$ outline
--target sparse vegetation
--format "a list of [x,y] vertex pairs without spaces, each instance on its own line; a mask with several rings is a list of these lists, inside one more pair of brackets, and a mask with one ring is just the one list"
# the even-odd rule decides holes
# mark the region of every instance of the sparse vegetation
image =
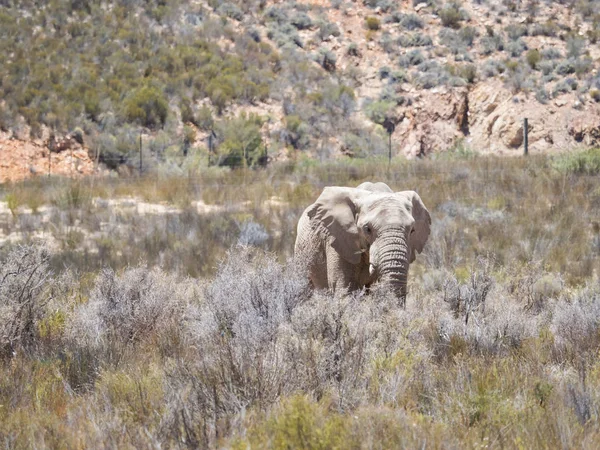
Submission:
[[[385,447],[452,446],[469,448],[487,444],[501,433],[506,442],[519,442],[529,448],[552,446],[584,447],[598,435],[598,371],[600,291],[593,277],[599,263],[597,209],[600,196],[595,179],[600,171],[598,150],[559,156],[502,159],[477,156],[463,143],[453,151],[436,159],[410,162],[395,160],[386,173],[387,162],[375,159],[323,164],[291,162],[261,171],[209,170],[199,178],[141,178],[96,185],[86,180],[77,187],[90,202],[56,204],[51,226],[28,211],[19,216],[31,233],[44,226],[59,244],[78,228],[86,243],[47,250],[33,245],[3,247],[0,274],[0,387],[0,416],[0,436],[20,447],[82,446],[163,447],[186,445],[207,448],[277,448],[281,446],[348,447],[371,441]],[[431,239],[412,267],[406,309],[401,308],[381,286],[347,296],[311,291],[302,270],[291,258],[297,216],[325,185],[356,185],[367,179],[385,181],[394,189],[416,188],[434,217]],[[187,206],[176,212],[140,216],[108,202],[126,194],[152,201],[185,197],[225,207],[206,215]],[[44,205],[74,189],[68,180],[43,180],[2,188],[25,205],[34,193]],[[99,222],[116,226],[104,236],[85,231]],[[346,141],[355,149],[366,148],[370,135],[361,142]],[[98,252],[84,251],[95,238]],[[277,206],[266,202],[275,194],[282,203]],[[236,246],[238,242],[262,247]]]

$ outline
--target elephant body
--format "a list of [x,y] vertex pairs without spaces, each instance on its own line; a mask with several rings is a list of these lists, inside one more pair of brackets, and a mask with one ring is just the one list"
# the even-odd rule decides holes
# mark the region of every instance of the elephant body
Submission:
[[409,265],[423,249],[429,235],[431,221],[429,213],[415,191],[393,192],[386,184],[366,182],[356,188],[340,187],[327,187],[316,201],[304,211],[298,223],[295,253],[308,267],[310,280],[315,288],[354,290],[369,286],[378,279],[390,284],[402,302],[405,298]]

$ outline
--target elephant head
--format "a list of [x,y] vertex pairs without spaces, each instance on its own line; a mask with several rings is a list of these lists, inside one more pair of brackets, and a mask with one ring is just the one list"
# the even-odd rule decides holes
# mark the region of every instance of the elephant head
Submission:
[[421,253],[429,237],[431,220],[430,215],[418,194],[413,191],[393,192],[385,183],[364,183],[357,188],[335,187],[326,187],[319,198],[307,211],[308,217],[320,228],[325,231],[331,246],[341,258],[355,268],[357,273],[365,274],[367,281],[358,281],[354,284],[360,286],[379,280],[389,283],[402,301],[405,299],[409,264],[415,260],[417,253]]

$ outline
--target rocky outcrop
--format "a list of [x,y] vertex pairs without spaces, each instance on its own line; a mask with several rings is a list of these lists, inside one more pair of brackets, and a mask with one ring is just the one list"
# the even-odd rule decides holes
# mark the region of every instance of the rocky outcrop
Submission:
[[411,158],[449,149],[460,139],[470,148],[477,152],[510,155],[522,154],[524,142],[523,133],[524,119],[528,118],[528,141],[530,153],[555,152],[584,147],[600,146],[600,105],[593,102],[582,104],[574,94],[561,96],[561,102],[549,102],[543,105],[531,94],[524,93],[514,94],[498,79],[475,85],[470,91],[465,88],[450,90],[441,89],[421,92],[413,105],[401,109],[404,117],[393,134],[393,140],[399,153]]
[[70,144],[69,150],[58,153],[52,152],[48,147],[40,142],[13,139],[7,133],[0,133],[0,183],[18,181],[37,176],[58,175],[63,176],[78,177],[95,174],[95,163],[90,157],[87,150],[73,138],[69,139]]

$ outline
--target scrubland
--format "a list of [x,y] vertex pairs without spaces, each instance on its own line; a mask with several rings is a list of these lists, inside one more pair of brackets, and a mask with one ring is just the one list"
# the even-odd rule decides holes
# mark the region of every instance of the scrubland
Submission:
[[[0,441],[8,448],[383,448],[595,448],[600,437],[600,283],[600,190],[596,176],[600,167],[597,150],[570,156],[496,159],[456,151],[432,160],[387,163],[378,161],[317,165],[307,160],[255,171],[212,170],[176,179],[63,180],[37,181],[2,187],[2,196],[14,213],[3,225],[5,234],[20,234],[20,243],[3,245],[0,271]],[[302,209],[316,197],[324,185],[354,185],[377,178],[397,189],[417,189],[433,216],[433,230],[425,251],[411,267],[408,301],[404,310],[383,287],[346,296],[310,291],[301,263],[292,258],[295,223]],[[147,215],[121,212],[101,202],[126,196],[173,206],[166,213]],[[190,206],[199,200],[222,208],[202,212]],[[75,230],[85,237],[87,248],[67,236]],[[45,239],[37,241],[36,227],[43,228]],[[47,213],[48,221],[35,219]]]

